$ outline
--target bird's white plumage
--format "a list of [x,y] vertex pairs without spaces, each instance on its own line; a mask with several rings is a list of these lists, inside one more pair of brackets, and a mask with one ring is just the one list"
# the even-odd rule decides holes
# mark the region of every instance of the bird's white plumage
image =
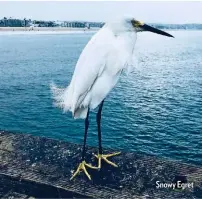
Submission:
[[136,40],[136,31],[134,31],[134,28],[128,19],[124,19],[120,20],[117,20],[107,23],[101,30],[96,33],[88,43],[82,52],[80,56],[76,65],[74,73],[71,81],[68,87],[64,89],[59,89],[55,86],[52,86],[53,95],[57,106],[62,107],[64,111],[71,111],[75,119],[76,118],[86,118],[88,108],[95,109],[102,101],[108,94],[116,84],[122,71],[130,67],[129,62],[130,64],[133,54],[134,47]]

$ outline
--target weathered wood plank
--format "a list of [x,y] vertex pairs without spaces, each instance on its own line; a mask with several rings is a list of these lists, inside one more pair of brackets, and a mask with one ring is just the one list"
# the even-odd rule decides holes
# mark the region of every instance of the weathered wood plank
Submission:
[[[4,185],[18,191],[21,190],[19,194],[39,197],[45,197],[44,193],[40,195],[41,186],[49,198],[51,193],[53,198],[78,197],[108,198],[185,198],[189,199],[194,198],[202,198],[202,168],[198,166],[190,165],[179,162],[154,157],[150,156],[124,152],[120,155],[112,158],[114,162],[118,163],[119,167],[115,168],[103,163],[103,167],[100,171],[88,170],[92,177],[92,181],[90,181],[82,173],[72,181],[69,180],[73,171],[80,161],[80,156],[82,148],[80,145],[65,142],[41,137],[34,136],[27,134],[13,133],[1,131],[0,136],[0,188]],[[185,190],[179,189],[175,190],[169,189],[156,189],[156,181],[165,182],[170,182],[180,180],[187,182],[194,183],[194,187]],[[97,149],[88,146],[87,161],[97,166],[97,162],[91,153],[97,153]],[[104,152],[113,152],[109,149]],[[0,194],[4,192],[0,190]]]

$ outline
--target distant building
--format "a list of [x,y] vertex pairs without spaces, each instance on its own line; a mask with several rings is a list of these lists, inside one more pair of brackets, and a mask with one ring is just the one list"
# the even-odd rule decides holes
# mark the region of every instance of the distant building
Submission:
[[8,20],[5,16],[4,18],[0,20],[0,27],[29,27],[31,22],[30,18],[29,20],[25,19],[21,20],[22,19],[16,19],[8,18]]
[[64,27],[79,28],[92,28],[90,27],[95,28],[101,28],[104,24],[105,23],[95,22],[89,22],[73,21],[65,21],[64,23]]
[[64,27],[80,28],[85,28],[86,26],[85,22],[73,21],[65,21],[64,23]]
[[90,27],[97,28],[102,28],[104,24],[105,23],[97,22],[89,22],[89,27],[92,28]]
[[32,22],[32,26],[37,27],[55,27],[58,25],[53,21],[40,21],[36,20]]
[[58,21],[54,22],[55,24],[55,26],[60,27],[64,27],[64,22],[62,21]]

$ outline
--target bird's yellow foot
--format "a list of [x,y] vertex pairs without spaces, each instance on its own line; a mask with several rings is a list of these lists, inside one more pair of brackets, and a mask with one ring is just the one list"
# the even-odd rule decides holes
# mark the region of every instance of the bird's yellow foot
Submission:
[[71,181],[78,173],[79,175],[80,171],[84,171],[84,172],[88,178],[90,180],[91,180],[91,176],[89,174],[86,169],[86,167],[93,169],[98,169],[98,168],[86,163],[85,161],[82,161],[79,165],[77,169],[70,179]]
[[103,155],[103,154],[94,155],[98,160],[98,167],[100,170],[101,166],[101,160],[103,160],[107,163],[115,167],[118,167],[116,164],[108,160],[107,158],[118,155],[122,152],[117,152],[115,153]]

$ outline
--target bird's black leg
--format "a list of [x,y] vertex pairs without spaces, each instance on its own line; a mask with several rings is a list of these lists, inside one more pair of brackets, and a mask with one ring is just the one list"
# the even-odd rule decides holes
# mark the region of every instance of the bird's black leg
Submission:
[[97,119],[98,134],[99,148],[99,154],[102,154],[102,150],[101,135],[101,114],[104,101],[105,100],[103,100],[100,105],[99,107],[99,111],[98,109],[96,120]]
[[103,100],[100,105],[98,110],[96,119],[97,119],[98,135],[99,147],[99,151],[98,155],[95,155],[95,156],[98,160],[98,167],[100,170],[101,166],[101,160],[103,160],[107,163],[115,167],[117,167],[117,165],[109,160],[108,159],[108,158],[113,156],[121,154],[120,153],[120,152],[104,155],[102,150],[101,135],[101,114],[103,106],[104,100]]
[[88,108],[87,115],[87,116],[85,120],[85,128],[84,141],[83,146],[82,157],[82,161],[79,165],[77,169],[74,173],[70,179],[71,180],[77,175],[78,175],[80,171],[84,171],[84,172],[88,178],[90,181],[91,179],[91,177],[86,168],[87,167],[92,169],[96,169],[98,168],[91,165],[92,164],[87,164],[85,160],[86,148],[86,142],[88,129],[89,123],[89,119],[88,121],[89,115],[89,110]]
[[82,161],[85,159],[86,147],[87,134],[89,125],[89,110],[88,108],[87,115],[87,116],[85,120],[85,128],[84,141],[83,146],[82,157]]

